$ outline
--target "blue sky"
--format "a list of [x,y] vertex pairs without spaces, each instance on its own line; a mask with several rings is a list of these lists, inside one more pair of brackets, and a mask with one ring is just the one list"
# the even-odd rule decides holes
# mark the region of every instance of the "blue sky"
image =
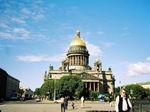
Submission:
[[81,36],[86,42],[88,49],[90,53],[90,65],[93,66],[94,60],[98,58],[102,60],[103,70],[107,70],[109,66],[112,67],[113,74],[115,75],[116,81],[117,86],[126,84],[146,81],[150,81],[150,51],[149,53],[150,45],[149,46],[150,38],[150,0],[73,0],[27,0],[23,1],[19,0],[0,0],[0,67],[5,70],[11,75],[17,78],[21,81],[21,86],[29,87],[34,90],[36,87],[40,87],[43,82],[43,77],[44,73],[48,68],[50,64],[54,66],[57,69],[60,65],[63,58],[64,58],[70,43],[76,32],[76,30],[80,30]]

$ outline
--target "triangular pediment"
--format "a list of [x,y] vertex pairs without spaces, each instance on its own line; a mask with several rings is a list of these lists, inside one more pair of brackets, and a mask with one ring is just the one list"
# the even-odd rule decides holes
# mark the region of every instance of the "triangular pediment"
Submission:
[[81,79],[84,80],[99,80],[99,78],[85,72],[84,72],[79,75],[81,75]]

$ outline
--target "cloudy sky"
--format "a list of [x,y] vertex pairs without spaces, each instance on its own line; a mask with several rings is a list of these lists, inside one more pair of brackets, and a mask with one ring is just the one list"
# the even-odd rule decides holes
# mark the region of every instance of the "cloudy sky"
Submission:
[[94,60],[98,58],[102,60],[103,66],[103,70],[107,70],[109,66],[112,67],[113,74],[115,75],[116,81],[117,86],[130,83],[142,82],[146,81],[150,81],[150,12],[150,0],[73,0],[63,0],[59,1],[53,0],[0,0],[0,68],[4,69],[11,75],[15,77],[21,81],[21,85],[35,89],[36,87],[40,87],[43,82],[43,75],[46,70],[48,70],[49,64],[53,65],[56,69],[60,66],[61,62],[64,58],[67,51],[70,43],[76,32],[76,30],[80,30],[81,36],[86,42],[90,55],[90,65],[93,66]]

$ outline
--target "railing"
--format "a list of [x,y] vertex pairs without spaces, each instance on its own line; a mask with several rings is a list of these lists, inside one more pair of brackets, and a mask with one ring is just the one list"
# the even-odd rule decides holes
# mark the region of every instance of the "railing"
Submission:
[[133,108],[133,112],[150,112],[150,100],[132,100]]
[[116,112],[114,111],[104,111],[100,110],[102,111],[94,110],[90,110],[92,111],[85,111],[88,112]]

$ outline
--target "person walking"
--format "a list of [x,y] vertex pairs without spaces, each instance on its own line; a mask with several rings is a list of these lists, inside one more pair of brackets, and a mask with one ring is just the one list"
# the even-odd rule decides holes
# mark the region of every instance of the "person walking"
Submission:
[[75,104],[72,100],[72,104],[70,105],[72,105],[72,109],[76,108],[75,107]]
[[64,108],[67,109],[68,109],[68,97],[67,95],[64,99]]
[[84,107],[84,97],[82,95],[81,100],[81,107]]
[[61,99],[61,112],[65,112],[65,108],[64,101],[64,97],[61,97],[60,101]]
[[117,95],[115,108],[116,112],[131,112],[132,110],[132,105],[129,98],[128,97],[126,93],[126,92],[125,88],[122,88],[120,92],[120,94],[118,97]]
[[113,95],[111,92],[109,95],[109,103],[112,108]]

